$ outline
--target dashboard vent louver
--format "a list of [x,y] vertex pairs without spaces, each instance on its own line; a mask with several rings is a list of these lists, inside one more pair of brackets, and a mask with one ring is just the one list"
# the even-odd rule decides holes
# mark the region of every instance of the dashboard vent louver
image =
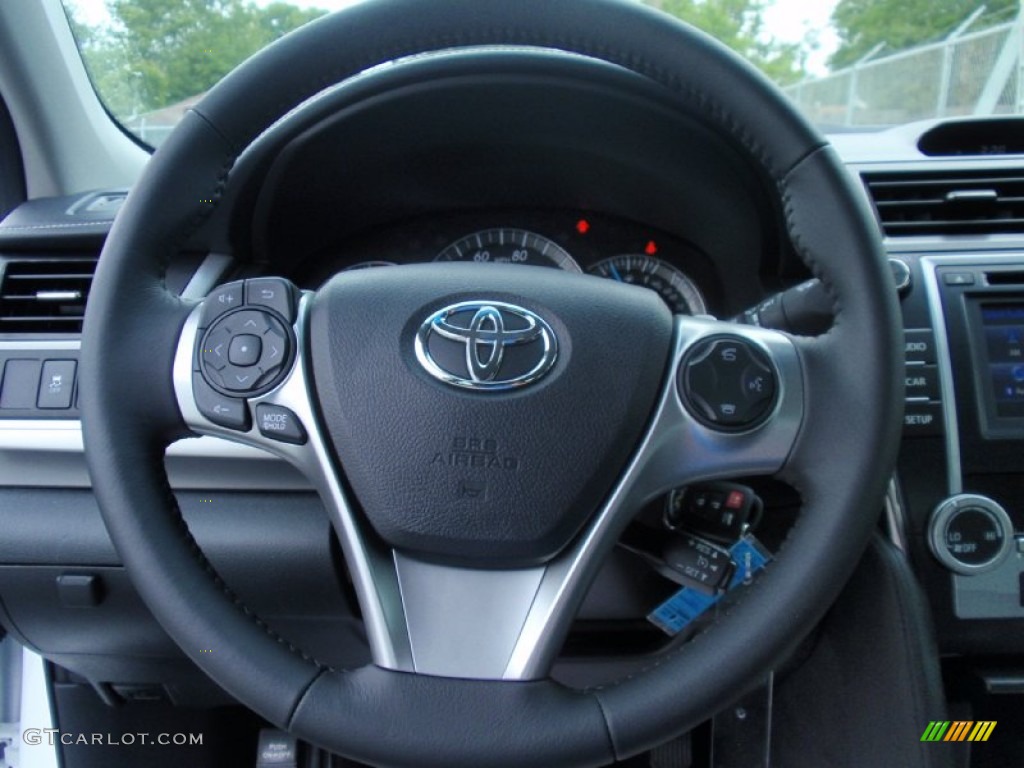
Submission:
[[76,334],[81,332],[84,312],[96,264],[92,259],[67,259],[57,260],[41,259],[37,260],[11,261],[6,263],[0,288],[0,333],[55,333]]
[[863,178],[874,204],[883,230],[888,236],[1024,233],[1024,169],[1017,171],[1002,172],[996,171],[926,173],[881,173],[865,174]]

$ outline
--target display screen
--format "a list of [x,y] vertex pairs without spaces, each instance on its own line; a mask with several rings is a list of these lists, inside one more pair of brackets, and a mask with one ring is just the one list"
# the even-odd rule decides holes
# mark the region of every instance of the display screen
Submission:
[[992,391],[995,414],[998,418],[1024,418],[1024,302],[991,304],[985,302],[979,307],[984,332],[988,369],[988,377]]

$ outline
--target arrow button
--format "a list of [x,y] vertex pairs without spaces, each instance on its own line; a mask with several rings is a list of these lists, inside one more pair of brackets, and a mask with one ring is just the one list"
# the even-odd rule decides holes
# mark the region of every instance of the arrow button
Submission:
[[230,429],[242,431],[247,431],[251,425],[249,410],[244,400],[224,396],[214,390],[203,378],[202,374],[196,373],[193,376],[193,392],[196,405],[201,414],[211,422]]
[[274,328],[266,333],[263,337],[263,352],[259,363],[262,368],[267,371],[280,365],[286,360],[288,349],[288,342],[286,338],[278,329]]
[[228,331],[224,328],[215,328],[205,339],[200,350],[203,362],[207,367],[220,372],[228,362],[227,355],[230,336]]

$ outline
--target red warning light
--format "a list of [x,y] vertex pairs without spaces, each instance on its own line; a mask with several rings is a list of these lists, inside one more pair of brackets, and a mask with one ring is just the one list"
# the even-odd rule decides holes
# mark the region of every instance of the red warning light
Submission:
[[653,256],[658,252],[658,248],[656,243],[652,240],[647,243],[643,251],[648,255]]
[[584,219],[579,219],[576,224],[576,230],[581,234],[586,234],[590,229],[590,224],[588,220]]

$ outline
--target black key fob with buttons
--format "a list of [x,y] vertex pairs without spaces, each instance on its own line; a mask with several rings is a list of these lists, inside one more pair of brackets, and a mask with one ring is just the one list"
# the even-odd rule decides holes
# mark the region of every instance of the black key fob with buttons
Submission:
[[740,484],[725,482],[713,482],[695,485],[673,491],[668,497],[664,517],[665,526],[673,530],[684,530],[724,544],[731,544],[738,540],[746,530],[759,520],[763,504],[755,492],[748,487]]

